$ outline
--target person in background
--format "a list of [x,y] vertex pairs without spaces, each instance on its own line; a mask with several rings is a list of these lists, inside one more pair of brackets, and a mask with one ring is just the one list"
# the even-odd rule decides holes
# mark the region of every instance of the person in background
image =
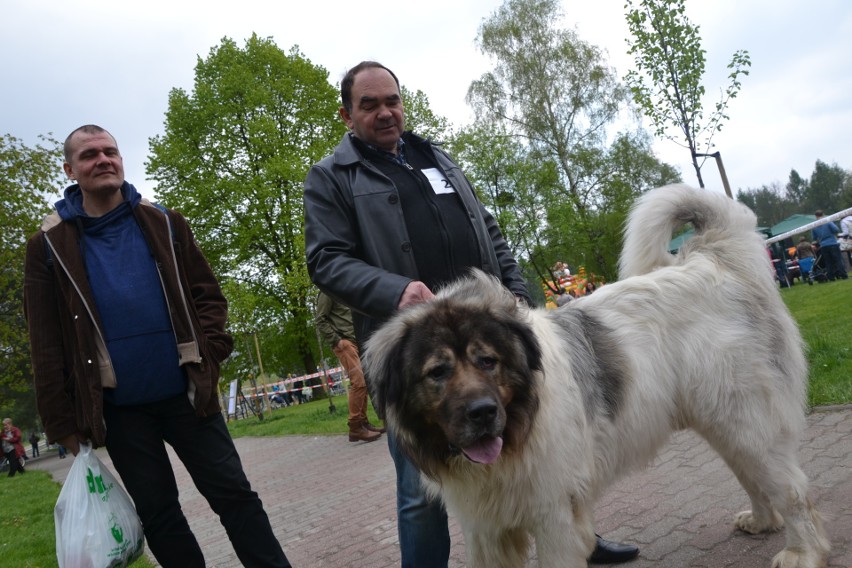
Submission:
[[840,220],[840,234],[838,235],[840,252],[846,268],[847,272],[852,270],[852,215],[849,215]]
[[[834,223],[829,221],[829,222],[813,228],[812,233],[813,239],[819,242],[820,248],[820,253],[824,258],[827,270],[827,277],[830,282],[836,279],[847,279],[848,275],[844,266],[837,237],[841,230]],[[824,215],[823,210],[817,210],[815,213],[817,220],[821,219]]]
[[40,456],[39,449],[38,445],[41,438],[34,432],[32,432],[29,438],[29,441],[31,445],[32,457],[34,458]]
[[303,404],[306,402],[303,393],[303,381],[295,381],[292,385],[292,394],[294,397],[297,404]]
[[178,213],[147,202],[124,177],[123,161],[115,137],[97,125],[86,125],[75,130],[65,139],[63,169],[73,182],[39,231],[28,240],[25,268],[24,307],[28,322],[37,406],[48,439],[77,454],[81,443],[104,446],[135,504],[151,551],[164,568],[205,567],[204,555],[181,509],[176,480],[165,444],[171,445],[201,493],[219,516],[240,561],[246,566],[290,568],[257,494],[252,490],[222,416],[218,393],[219,366],[232,351],[232,338],[225,330],[227,303],[212,270],[197,245],[187,221]]
[[798,243],[796,247],[798,257],[800,261],[804,258],[812,258],[815,256],[813,247],[805,236],[801,236]]
[[322,292],[318,292],[316,303],[317,314],[314,322],[326,343],[331,347],[350,379],[348,399],[349,412],[348,421],[349,432],[348,437],[350,442],[370,442],[378,440],[384,430],[371,424],[367,418],[368,396],[367,387],[360,363],[359,350],[356,341],[351,312],[348,308]]
[[801,236],[797,245],[796,244],[796,249],[800,271],[800,275],[802,282],[807,281],[811,286],[813,283],[813,277],[812,272],[814,265],[815,255],[814,248],[805,236]]
[[8,461],[9,467],[8,477],[13,477],[17,473],[25,474],[25,470],[21,460],[26,454],[21,442],[21,431],[17,427],[13,425],[11,418],[3,418],[2,444],[3,452]]
[[[478,268],[498,278],[521,301],[532,304],[524,279],[493,217],[484,209],[458,165],[438,146],[404,129],[404,108],[396,75],[378,62],[364,61],[349,70],[341,80],[341,117],[349,129],[334,152],[309,169],[304,194],[306,254],[309,274],[318,288],[351,308],[357,341],[363,345],[372,332],[398,310],[432,299],[435,291]],[[420,473],[388,436],[388,445],[397,473],[397,518],[403,568],[447,568],[450,550],[447,514],[439,502],[429,499],[420,483]],[[613,563],[634,559],[639,549],[599,539],[592,561]]]

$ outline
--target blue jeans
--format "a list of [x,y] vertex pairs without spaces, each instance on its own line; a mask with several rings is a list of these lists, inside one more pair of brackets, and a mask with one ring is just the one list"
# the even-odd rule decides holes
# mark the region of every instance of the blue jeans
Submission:
[[104,416],[107,429],[106,446],[115,468],[137,509],[150,550],[164,568],[205,568],[204,557],[183,513],[178,498],[178,488],[165,443],[170,444],[188,471],[200,493],[205,497],[224,527],[240,561],[245,567],[287,568],[291,566],[273,533],[268,518],[256,493],[251,488],[234,445],[221,414],[205,417],[197,417],[185,393],[175,397],[154,403],[132,406],[104,405]]
[[397,516],[402,568],[447,568],[450,550],[450,542],[447,513],[440,502],[429,499],[420,484],[420,472],[396,445],[393,435],[390,431],[387,436],[390,453],[395,465],[397,477]]

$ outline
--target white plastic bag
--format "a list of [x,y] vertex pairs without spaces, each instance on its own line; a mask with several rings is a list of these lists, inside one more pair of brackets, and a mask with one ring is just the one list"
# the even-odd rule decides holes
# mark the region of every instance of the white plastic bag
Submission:
[[79,453],[75,458],[59,496],[54,510],[57,556],[59,568],[104,568],[125,567],[142,555],[144,544],[143,529],[131,500],[123,488],[93,452],[89,445],[81,444]]

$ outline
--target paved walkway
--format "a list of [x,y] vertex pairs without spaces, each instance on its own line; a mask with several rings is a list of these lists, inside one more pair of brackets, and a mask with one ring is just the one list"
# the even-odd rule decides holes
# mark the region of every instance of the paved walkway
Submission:
[[[326,437],[239,438],[236,443],[253,486],[261,496],[276,533],[293,565],[298,568],[395,568],[400,565],[395,520],[395,494],[393,466],[384,441],[368,444],[350,444],[343,435]],[[639,559],[625,566],[632,568],[768,568],[772,557],[783,547],[783,534],[752,536],[733,531],[732,515],[748,506],[747,497],[723,462],[700,438],[690,433],[678,433],[650,467],[620,482],[609,491],[596,510],[597,530],[608,538],[636,543],[642,548]],[[811,415],[799,457],[811,481],[811,495],[824,516],[833,547],[828,568],[852,568],[852,406],[821,410]],[[193,486],[183,466],[174,458],[183,507],[211,567],[222,568],[240,567],[220,524]],[[32,469],[49,469],[58,481],[63,481],[72,459],[60,460],[54,455],[31,462]],[[464,543],[457,524],[450,522],[453,545],[449,568],[464,567]],[[104,462],[112,465],[104,450],[97,451]],[[528,568],[538,566],[533,558]]]

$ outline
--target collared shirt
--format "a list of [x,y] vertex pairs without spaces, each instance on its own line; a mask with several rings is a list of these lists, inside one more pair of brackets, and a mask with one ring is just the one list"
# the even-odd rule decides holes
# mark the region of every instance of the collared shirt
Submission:
[[401,137],[397,143],[397,153],[395,154],[386,150],[377,147],[371,144],[361,141],[364,145],[381,156],[386,158],[406,167],[411,168],[406,159],[405,152],[405,142]]

